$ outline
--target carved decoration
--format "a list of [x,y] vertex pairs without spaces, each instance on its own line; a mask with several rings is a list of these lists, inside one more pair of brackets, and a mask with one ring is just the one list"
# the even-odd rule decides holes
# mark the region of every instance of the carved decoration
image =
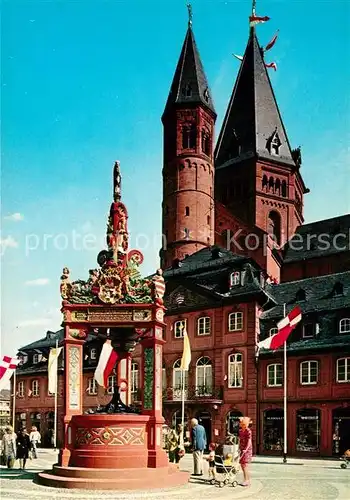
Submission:
[[87,333],[85,330],[79,329],[69,329],[69,333],[70,337],[78,339],[85,339],[87,335]]
[[144,405],[144,409],[153,409],[153,389],[154,367],[153,369],[154,353],[153,348],[146,348],[144,351]]
[[86,446],[99,446],[103,445],[114,446],[120,446],[131,445],[135,446],[144,445],[145,439],[145,432],[143,427],[122,428],[122,427],[103,427],[99,428],[77,428],[76,433],[75,446],[78,448]]
[[69,410],[78,410],[80,407],[81,387],[80,380],[80,351],[79,347],[75,346],[69,346],[68,351],[68,368],[69,378],[68,382],[69,398]]

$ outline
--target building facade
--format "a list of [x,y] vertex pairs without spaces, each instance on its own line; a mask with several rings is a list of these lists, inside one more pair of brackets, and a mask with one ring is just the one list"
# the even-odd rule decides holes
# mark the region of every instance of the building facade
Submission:
[[[164,130],[163,198],[162,213],[163,240],[160,255],[166,283],[166,333],[163,364],[163,414],[168,425],[181,421],[182,384],[180,367],[184,330],[189,336],[193,358],[185,380],[186,421],[197,416],[206,428],[208,440],[223,441],[227,434],[237,433],[239,416],[248,415],[253,419],[253,441],[255,453],[278,454],[283,453],[283,358],[280,351],[257,350],[257,342],[276,332],[278,321],[297,304],[302,310],[302,320],[288,341],[288,454],[309,456],[329,456],[342,454],[350,445],[350,214],[304,225],[304,196],[309,192],[303,181],[301,150],[291,147],[264,61],[264,54],[253,27],[216,145],[213,138],[216,114],[211,93],[190,22],[175,73],[162,119]],[[35,423],[44,434],[52,432],[53,397],[47,392],[47,359],[49,349],[62,334],[49,332],[45,338],[21,349],[22,365],[18,368],[16,418],[28,425]],[[101,346],[92,335],[85,346],[84,381],[86,388],[85,409],[109,401],[113,380],[106,391],[96,387],[92,377]],[[135,349],[131,373],[133,400],[137,403],[140,378],[140,353]]]

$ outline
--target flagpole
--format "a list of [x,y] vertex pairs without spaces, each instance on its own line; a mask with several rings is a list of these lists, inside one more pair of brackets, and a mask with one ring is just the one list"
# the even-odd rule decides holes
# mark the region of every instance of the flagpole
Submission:
[[12,396],[13,400],[12,405],[12,427],[15,432],[15,415],[16,397],[16,370],[15,368],[13,375],[13,392]]
[[185,404],[185,371],[183,370],[181,371],[182,375],[182,411],[181,415],[182,433],[184,430],[184,422]]
[[[283,459],[283,463],[287,463],[287,341],[285,341],[284,344],[284,399],[284,446]],[[286,316],[286,305],[284,302],[283,307],[283,318],[287,317]]]
[[[58,389],[58,359],[57,362],[57,368],[56,379],[55,390],[55,394],[54,399],[55,397],[54,406],[55,404],[54,411],[54,437],[53,435],[54,441],[54,450],[56,450],[57,440],[57,411],[58,393],[57,395]],[[58,340],[56,340],[56,356],[57,354],[58,344]]]

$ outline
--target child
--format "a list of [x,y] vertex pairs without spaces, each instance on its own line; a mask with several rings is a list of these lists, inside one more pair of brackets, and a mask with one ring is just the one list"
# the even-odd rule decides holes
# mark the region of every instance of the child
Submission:
[[250,476],[248,466],[251,461],[252,457],[252,433],[250,428],[251,424],[251,421],[249,417],[241,417],[240,420],[239,441],[240,453],[240,465],[241,465],[244,477],[244,481],[241,485],[246,487],[250,485]]
[[217,447],[215,443],[210,443],[209,446],[209,450],[210,452],[207,458],[208,463],[209,467],[209,472],[208,470],[209,475],[209,479],[215,479],[215,453],[216,447]]
[[233,464],[233,457],[231,453],[228,453],[225,458],[223,464],[224,462],[224,466],[232,466]]

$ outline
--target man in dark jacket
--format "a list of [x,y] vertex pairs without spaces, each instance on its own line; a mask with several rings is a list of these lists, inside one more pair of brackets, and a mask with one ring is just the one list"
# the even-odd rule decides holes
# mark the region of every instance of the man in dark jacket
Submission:
[[192,475],[199,476],[203,474],[202,470],[203,462],[203,453],[206,447],[207,441],[206,432],[203,426],[199,424],[197,419],[191,419],[192,433],[193,460],[194,464],[194,474]]

